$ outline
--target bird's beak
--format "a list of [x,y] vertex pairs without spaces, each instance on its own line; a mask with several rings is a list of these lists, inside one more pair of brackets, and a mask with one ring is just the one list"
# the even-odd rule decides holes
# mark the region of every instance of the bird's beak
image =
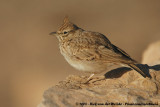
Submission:
[[56,32],[52,32],[48,35],[52,35],[55,36],[56,34]]

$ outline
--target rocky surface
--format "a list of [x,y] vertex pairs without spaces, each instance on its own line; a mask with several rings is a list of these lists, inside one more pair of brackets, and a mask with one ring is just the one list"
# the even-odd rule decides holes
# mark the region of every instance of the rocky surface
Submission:
[[[94,107],[95,105],[101,107],[107,106],[116,107],[120,106],[121,107],[125,106],[126,107],[132,104],[135,104],[131,106],[133,107],[139,105],[140,104],[144,106],[146,103],[146,107],[155,107],[160,106],[160,64],[160,51],[160,42],[156,42],[158,43],[151,44],[148,48],[143,55],[143,63],[147,63],[151,66],[148,67],[150,73],[152,77],[152,79],[147,78],[143,78],[140,74],[135,71],[125,67],[119,68],[115,70],[113,70],[109,73],[105,74],[105,78],[104,80],[104,76],[94,76],[93,79],[86,84],[85,82],[88,77],[84,76],[80,76],[72,75],[66,78],[66,80],[60,82],[57,85],[50,88],[44,92],[43,101],[37,106],[40,107],[84,107]],[[118,76],[115,76],[115,72],[116,74]],[[156,65],[153,64],[158,64]],[[156,104],[154,105],[151,104]]]
[[156,64],[160,64],[160,41],[150,44],[143,54],[142,59],[142,63],[145,63],[153,65]]

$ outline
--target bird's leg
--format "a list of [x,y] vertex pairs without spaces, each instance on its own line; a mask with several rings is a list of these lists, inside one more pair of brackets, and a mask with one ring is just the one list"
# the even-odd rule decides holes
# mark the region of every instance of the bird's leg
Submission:
[[84,83],[87,84],[89,82],[94,75],[95,74],[91,74],[88,78],[86,82]]
[[90,80],[94,75],[95,74],[91,74],[87,80]]

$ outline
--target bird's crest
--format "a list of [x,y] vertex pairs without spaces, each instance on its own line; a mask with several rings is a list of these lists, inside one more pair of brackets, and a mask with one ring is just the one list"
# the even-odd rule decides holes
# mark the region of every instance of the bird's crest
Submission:
[[64,21],[63,19],[63,23],[69,23],[69,19],[68,16],[65,16]]
[[60,26],[59,31],[64,31],[62,30],[68,29],[73,30],[79,28],[77,26],[70,22],[68,16],[65,16],[64,21],[63,19],[63,24]]

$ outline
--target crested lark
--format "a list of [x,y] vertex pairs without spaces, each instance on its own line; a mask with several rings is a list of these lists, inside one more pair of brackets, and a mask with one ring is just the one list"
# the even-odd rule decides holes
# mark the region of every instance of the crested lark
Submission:
[[59,45],[60,51],[61,53],[70,65],[79,70],[92,73],[92,75],[88,78],[90,79],[94,74],[99,73],[106,70],[113,65],[117,64],[118,65],[126,65],[137,71],[139,73],[144,77],[148,77],[152,78],[148,74],[136,65],[137,64],[139,64],[129,56],[126,52],[114,45],[109,41],[107,37],[100,33],[96,32],[86,31],[72,23],[68,20],[68,17],[65,17],[63,24],[59,29],[57,32],[53,32],[49,34],[51,35],[55,35],[59,41]]

